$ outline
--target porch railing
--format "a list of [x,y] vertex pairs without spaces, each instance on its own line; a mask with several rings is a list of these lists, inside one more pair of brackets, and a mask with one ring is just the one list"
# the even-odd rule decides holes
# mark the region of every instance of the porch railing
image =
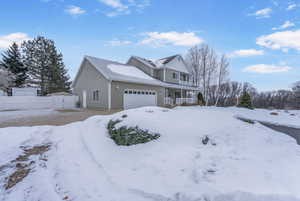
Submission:
[[165,97],[164,101],[165,105],[173,105],[174,104],[174,100],[173,99],[169,97]]
[[195,86],[195,83],[192,81],[187,81],[179,80],[179,84],[181,85],[188,86]]
[[177,105],[185,103],[188,104],[195,104],[196,103],[196,99],[194,98],[176,98],[176,103]]

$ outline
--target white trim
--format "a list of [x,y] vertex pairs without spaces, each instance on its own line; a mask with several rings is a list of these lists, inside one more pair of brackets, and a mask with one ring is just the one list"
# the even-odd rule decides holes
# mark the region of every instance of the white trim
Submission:
[[83,108],[87,108],[87,92],[88,91],[84,90],[82,92],[82,106]]
[[111,110],[111,81],[109,81],[108,84],[108,109]]
[[166,71],[165,73],[166,69],[164,67],[163,71],[164,69],[163,74],[163,79],[165,83],[166,80]]

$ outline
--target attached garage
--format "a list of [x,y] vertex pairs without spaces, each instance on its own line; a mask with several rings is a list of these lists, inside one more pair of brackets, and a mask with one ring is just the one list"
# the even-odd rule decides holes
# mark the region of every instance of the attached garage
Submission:
[[74,93],[80,97],[80,103],[82,107],[102,109],[115,110],[136,108],[146,106],[163,106],[164,102],[165,92],[164,83],[146,74],[136,67],[122,64],[115,62],[86,56],[83,61],[73,83]]
[[147,90],[125,89],[127,90],[124,91],[123,102],[123,107],[124,109],[128,109],[140,107],[145,106],[156,106],[157,104],[157,95],[155,91]]

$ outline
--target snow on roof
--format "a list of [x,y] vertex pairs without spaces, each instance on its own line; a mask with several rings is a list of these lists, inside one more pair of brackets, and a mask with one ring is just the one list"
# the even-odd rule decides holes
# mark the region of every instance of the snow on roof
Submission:
[[151,85],[162,86],[165,84],[164,83],[151,77],[137,68],[133,66],[127,65],[112,61],[102,59],[94,57],[88,56],[84,57],[101,73],[102,73],[104,77],[109,80],[136,83],[146,84]]
[[143,58],[136,56],[131,56],[134,58],[138,60],[144,64],[152,68],[156,68],[159,67],[155,64],[156,63],[151,60]]
[[156,79],[148,75],[136,67],[119,63],[117,62],[107,60],[89,56],[86,56],[85,59],[87,59],[106,79],[116,81],[135,83],[139,84],[143,84],[159,86],[173,88],[191,90],[197,90],[197,87],[183,86],[175,84],[166,83]]
[[139,69],[133,66],[123,65],[109,64],[107,67],[113,72],[119,74],[127,76],[135,77],[143,79],[155,80],[155,79],[146,74]]
[[[188,70],[186,65],[184,61],[180,55],[175,55],[167,57],[160,59],[151,61],[151,60],[135,56],[132,57],[152,68],[158,68],[156,69],[166,68],[174,70],[185,73],[190,73]],[[180,59],[176,62],[173,62],[171,65],[170,63],[176,58]],[[181,60],[182,62],[179,61]]]

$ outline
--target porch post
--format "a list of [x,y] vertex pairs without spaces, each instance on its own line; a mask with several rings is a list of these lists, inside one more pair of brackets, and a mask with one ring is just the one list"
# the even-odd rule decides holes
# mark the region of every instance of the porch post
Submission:
[[183,102],[183,96],[182,89],[181,87],[181,91],[180,104],[184,103]]

